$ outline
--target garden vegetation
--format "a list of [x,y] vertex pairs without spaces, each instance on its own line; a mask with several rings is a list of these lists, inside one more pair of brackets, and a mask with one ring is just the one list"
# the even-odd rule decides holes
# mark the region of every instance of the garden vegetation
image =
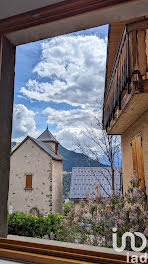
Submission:
[[[139,185],[140,181],[132,179],[127,193],[123,196],[119,193],[113,193],[110,197],[104,198],[99,191],[98,186],[95,186],[95,190],[92,196],[88,195],[87,201],[82,201],[81,204],[80,209],[76,214],[74,211],[74,206],[69,203],[65,208],[65,216],[51,214],[46,217],[38,217],[28,216],[27,214],[15,213],[9,216],[9,234],[16,235],[42,238],[47,234],[50,240],[53,233],[52,239],[68,242],[108,247],[112,247],[112,231],[113,227],[117,227],[118,241],[118,245],[120,248],[122,235],[126,232],[140,232],[145,235],[148,240],[148,208],[147,197],[144,190],[141,189]],[[136,243],[137,247],[141,246],[141,240],[137,236]],[[130,250],[130,238],[127,242],[126,250]],[[147,246],[146,251],[148,250]]]

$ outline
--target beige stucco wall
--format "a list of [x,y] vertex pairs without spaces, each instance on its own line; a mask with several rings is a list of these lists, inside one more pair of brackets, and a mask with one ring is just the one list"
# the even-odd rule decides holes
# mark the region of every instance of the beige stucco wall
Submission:
[[[30,211],[33,207],[37,207],[41,214],[50,213],[53,211],[52,204],[57,204],[54,200],[52,194],[54,188],[55,194],[54,192],[54,197],[59,196],[55,199],[61,199],[61,193],[56,192],[56,187],[53,188],[52,184],[54,180],[55,182],[54,176],[57,180],[54,185],[59,184],[61,190],[61,185],[58,181],[56,174],[52,172],[56,170],[53,165],[54,161],[53,159],[28,138],[11,156],[10,176],[9,199],[8,204],[13,206],[13,210],[23,212],[30,213]],[[29,175],[33,175],[33,181],[32,185],[33,189],[31,190],[25,190],[26,177],[27,173]],[[54,206],[54,212],[60,212],[60,206]],[[59,161],[60,165],[63,163]],[[63,167],[61,166],[59,170]],[[62,170],[60,173],[62,174]]]
[[132,148],[130,144],[133,137],[140,133],[142,134],[142,145],[143,151],[144,165],[145,177],[146,191],[148,195],[148,109],[144,114],[131,125],[123,134],[121,138],[122,150],[122,164],[123,182],[123,186],[124,192],[127,190],[130,180],[133,174],[133,167],[132,152]]

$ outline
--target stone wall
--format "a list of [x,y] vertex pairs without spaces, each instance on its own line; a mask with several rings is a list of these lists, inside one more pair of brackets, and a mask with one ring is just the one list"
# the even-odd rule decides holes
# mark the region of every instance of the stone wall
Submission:
[[[32,208],[37,208],[41,214],[51,213],[52,211],[52,163],[53,161],[51,157],[42,150],[33,142],[28,138],[11,156],[10,178],[9,201],[9,205],[13,206],[14,211],[17,211],[29,213]],[[25,190],[26,179],[26,175],[32,175],[33,182],[31,190]]]
[[63,183],[62,185],[63,177],[63,163],[60,161],[53,160],[52,167],[52,176],[53,174],[52,181],[52,199],[53,213],[55,213],[57,212],[61,214],[63,213]]
[[142,137],[142,144],[144,163],[144,169],[145,179],[146,191],[148,195],[148,111],[146,111],[143,115],[132,124],[124,133],[121,138],[122,150],[122,164],[123,182],[123,186],[124,192],[127,190],[130,180],[133,174],[133,165],[132,152],[131,141],[133,137],[140,133],[141,133]]

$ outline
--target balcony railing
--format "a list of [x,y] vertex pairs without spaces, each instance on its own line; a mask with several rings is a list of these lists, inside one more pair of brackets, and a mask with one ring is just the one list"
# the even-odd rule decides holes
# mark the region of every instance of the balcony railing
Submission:
[[117,113],[121,110],[122,112],[122,100],[125,94],[125,93],[130,94],[132,93],[133,89],[139,92],[143,92],[143,80],[147,80],[147,73],[148,51],[148,21],[146,18],[145,20],[132,23],[126,25],[122,36],[120,44],[115,61],[109,84],[105,90],[104,100],[103,117],[103,124],[106,129],[111,126],[111,121],[116,119],[118,114]]

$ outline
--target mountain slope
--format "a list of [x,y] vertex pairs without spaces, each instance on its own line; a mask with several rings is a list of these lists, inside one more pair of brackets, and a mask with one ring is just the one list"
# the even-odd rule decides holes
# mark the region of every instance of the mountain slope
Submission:
[[[99,166],[98,162],[92,159],[91,159],[87,156],[83,154],[77,153],[73,151],[71,151],[65,148],[61,145],[59,145],[59,154],[64,158],[63,163],[63,171],[70,172],[72,171],[72,167],[99,167]],[[11,148],[12,148],[17,144],[16,142],[12,142],[11,144]],[[106,166],[102,164],[101,166]]]
[[[63,164],[63,170],[69,172],[73,171],[72,170],[72,167],[99,167],[99,165],[97,161],[91,159],[87,156],[83,154],[77,153],[73,151],[71,151],[67,149],[60,145],[59,146],[59,151],[60,155],[62,155],[64,159]],[[106,166],[102,164],[101,166]]]

